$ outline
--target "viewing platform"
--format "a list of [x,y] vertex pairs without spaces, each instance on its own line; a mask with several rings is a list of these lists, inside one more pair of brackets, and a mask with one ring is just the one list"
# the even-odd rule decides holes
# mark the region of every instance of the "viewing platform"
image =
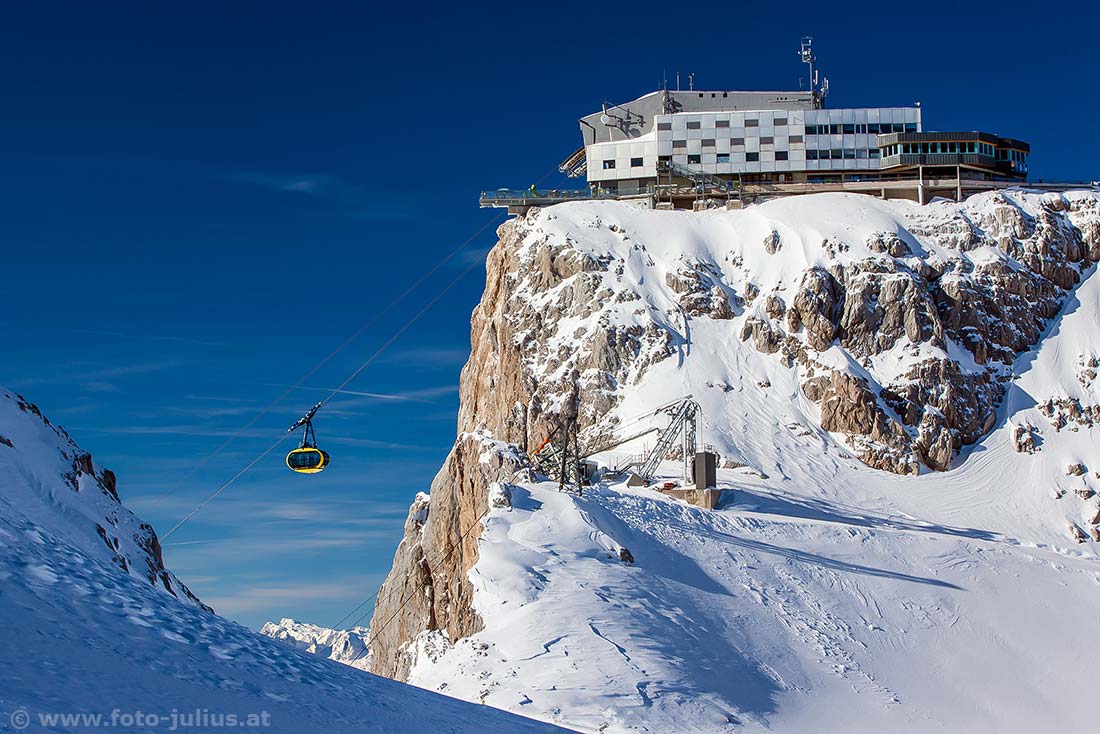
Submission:
[[548,190],[528,189],[520,190],[503,188],[493,191],[480,192],[479,203],[481,208],[507,208],[510,214],[523,214],[532,207],[543,207],[565,202],[604,199],[614,200],[620,198],[619,194],[589,189],[571,190]]
[[1004,181],[962,177],[918,177],[889,179],[854,176],[835,181],[815,182],[747,182],[738,186],[717,180],[692,182],[685,181],[681,184],[622,187],[614,191],[602,188],[573,190],[501,189],[480,193],[479,203],[482,208],[507,208],[510,214],[523,215],[533,207],[545,207],[569,201],[613,200],[638,202],[650,209],[701,209],[718,207],[725,201],[727,208],[739,208],[745,204],[787,196],[832,192],[855,193],[870,195],[885,199],[902,199],[925,203],[935,197],[947,198],[960,201],[971,195],[985,191],[1015,188],[1043,191],[1064,191],[1076,189],[1100,189],[1100,182],[1040,182]]

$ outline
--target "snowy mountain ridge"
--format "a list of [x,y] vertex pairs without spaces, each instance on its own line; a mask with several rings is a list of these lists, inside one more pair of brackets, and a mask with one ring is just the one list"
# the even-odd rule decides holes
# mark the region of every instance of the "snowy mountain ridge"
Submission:
[[51,535],[77,543],[83,552],[94,558],[108,561],[127,573],[142,579],[179,599],[210,611],[164,566],[159,539],[151,526],[143,522],[121,503],[116,487],[116,476],[108,469],[96,467],[91,455],[79,448],[63,429],[51,423],[35,405],[16,393],[0,388],[0,474],[4,481],[0,501],[4,515],[11,520],[29,522]]
[[299,622],[289,618],[283,618],[277,623],[268,622],[260,629],[260,634],[290,643],[294,646],[307,652],[325,657],[336,662],[344,663],[363,670],[369,670],[370,661],[367,643],[369,636],[369,629],[360,627],[339,631]]
[[[1054,194],[1008,191],[922,206],[849,195],[794,196],[735,212],[646,212],[622,203],[566,203],[507,222],[488,260],[486,290],[472,318],[472,355],[462,375],[459,438],[426,497],[415,502],[375,613],[395,620],[373,640],[372,670],[466,698],[542,716],[588,731],[928,731],[1034,731],[1082,726],[1090,717],[1082,672],[1097,637],[1100,460],[1095,453],[1100,412],[1100,279],[1100,194],[1085,191]],[[688,394],[703,406],[699,440],[722,453],[719,486],[733,490],[715,513],[689,507],[656,493],[606,481],[576,497],[532,477],[525,458],[575,405],[584,442],[595,445],[645,411]],[[642,439],[598,458],[610,466],[645,447]],[[455,540],[486,512],[483,531]],[[662,475],[678,479],[679,464],[667,462]],[[618,560],[624,546],[637,562]]]
[[[547,724],[435,694],[341,665],[256,633],[211,613],[161,561],[156,534],[120,502],[113,473],[101,468],[35,406],[9,390],[0,390],[0,617],[6,635],[0,657],[0,730],[81,733],[96,728],[157,732],[223,729],[240,722],[239,730],[300,734],[305,731],[381,733],[507,731],[538,733],[561,730]],[[305,636],[308,628],[283,620],[288,632]],[[362,636],[347,641],[362,646]],[[328,642],[339,648],[339,635]]]

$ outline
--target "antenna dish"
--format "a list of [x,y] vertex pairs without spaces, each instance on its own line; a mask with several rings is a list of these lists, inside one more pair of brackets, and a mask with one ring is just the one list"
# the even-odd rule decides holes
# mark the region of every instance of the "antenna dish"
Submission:
[[601,115],[600,120],[601,124],[607,126],[611,126],[611,117],[605,113]]

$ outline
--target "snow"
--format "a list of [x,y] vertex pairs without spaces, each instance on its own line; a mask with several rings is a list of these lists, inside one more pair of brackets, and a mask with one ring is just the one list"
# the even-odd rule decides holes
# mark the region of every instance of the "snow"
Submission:
[[[718,511],[707,512],[651,491],[604,484],[578,495],[558,493],[556,482],[510,485],[510,506],[496,503],[487,517],[471,579],[485,630],[415,661],[410,680],[417,685],[594,732],[919,731],[1021,732],[1075,730],[1093,722],[1090,665],[1100,634],[1100,567],[1094,542],[1074,543],[1066,524],[1084,527],[1100,501],[1073,491],[1100,488],[1099,427],[1070,425],[1058,432],[1039,408],[1049,398],[1077,398],[1083,406],[1100,404],[1100,381],[1081,376],[1090,357],[1100,356],[1100,279],[1092,267],[1034,352],[1023,353],[1007,371],[1018,375],[998,412],[996,429],[958,456],[949,472],[899,476],[869,469],[819,426],[817,407],[802,394],[798,372],[734,336],[757,303],[730,322],[691,318],[690,341],[673,342],[680,355],[654,365],[639,385],[624,387],[616,414],[626,420],[689,393],[703,406],[699,440],[749,466],[719,472],[719,485],[728,490]],[[641,289],[644,306],[678,332],[683,326],[663,277],[685,263],[713,264],[730,284],[752,279],[763,295],[796,287],[798,273],[810,266],[874,256],[861,245],[875,232],[898,233],[919,255],[979,261],[999,254],[987,247],[963,253],[909,232],[955,215],[979,218],[990,207],[989,195],[925,206],[846,195],[785,198],[739,212],[638,212],[613,203],[563,204],[544,211],[532,237],[568,237],[588,255],[623,259],[625,281]],[[874,358],[865,374],[885,384],[927,353],[905,347]],[[1015,451],[1011,432],[1028,423],[1041,431],[1041,450],[1033,455]],[[1007,196],[1028,213],[1036,213],[1040,195],[1011,192]],[[640,440],[597,458],[609,465],[641,448]],[[780,252],[769,256],[759,243],[774,229],[783,237]],[[836,346],[820,358],[854,368],[850,355]],[[640,318],[629,301],[611,318],[624,324]],[[1084,476],[1067,476],[1068,463],[1088,465]],[[852,243],[850,250],[827,252],[828,241]],[[662,473],[678,479],[681,467],[668,461]],[[618,560],[620,546],[632,551],[633,565]],[[967,357],[961,346],[948,344],[950,357]]]
[[[144,537],[141,522],[85,474],[72,487],[66,477],[79,450],[62,431],[45,422],[29,405],[0,389],[0,485],[0,627],[5,633],[0,655],[0,731],[13,727],[32,732],[84,732],[103,727],[129,731],[216,731],[218,726],[201,726],[201,721],[221,722],[226,714],[265,723],[239,731],[304,732],[533,732],[560,731],[549,725],[411,687],[321,658],[218,617],[187,597],[176,598],[162,582],[151,583],[140,569],[145,551],[133,544],[133,536]],[[125,571],[95,528],[107,524],[129,560]],[[102,718],[49,723],[40,717],[77,714]],[[310,630],[284,619],[283,627],[303,637]],[[169,575],[172,587],[178,590],[178,579]]]
[[297,621],[289,618],[283,618],[277,623],[268,622],[260,629],[260,634],[286,642],[304,651],[364,670],[370,670],[370,656],[367,646],[369,639],[369,628],[355,627],[348,630],[335,630]]

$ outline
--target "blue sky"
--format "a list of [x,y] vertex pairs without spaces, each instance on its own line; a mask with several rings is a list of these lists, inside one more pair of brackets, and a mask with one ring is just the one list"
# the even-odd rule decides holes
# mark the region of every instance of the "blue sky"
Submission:
[[[622,101],[652,90],[663,73],[694,73],[699,88],[798,88],[798,37],[812,32],[834,106],[923,103],[926,129],[984,129],[1031,141],[1033,178],[1100,179],[1093,73],[1097,11],[1088,3],[1058,5],[1058,12],[1004,2],[931,7],[776,3],[755,11],[741,3],[697,26],[690,22],[716,9],[596,3],[488,4],[473,12],[457,4],[199,3],[26,4],[6,9],[1,27],[0,228],[6,262],[0,285],[9,333],[0,362],[0,383],[26,394],[118,476],[125,501],[162,532],[260,451],[492,244],[492,226],[413,294],[209,463],[195,466],[442,257],[497,214],[476,208],[479,189],[563,184],[555,165],[580,143],[575,120],[607,100]],[[318,438],[334,454],[332,467],[319,477],[295,477],[272,455],[173,536],[165,548],[168,564],[220,612],[251,626],[286,615],[330,626],[375,589],[388,568],[412,495],[427,487],[454,439],[458,373],[468,353],[469,316],[484,283],[477,267],[348,389],[364,393],[335,399],[317,421]]]

